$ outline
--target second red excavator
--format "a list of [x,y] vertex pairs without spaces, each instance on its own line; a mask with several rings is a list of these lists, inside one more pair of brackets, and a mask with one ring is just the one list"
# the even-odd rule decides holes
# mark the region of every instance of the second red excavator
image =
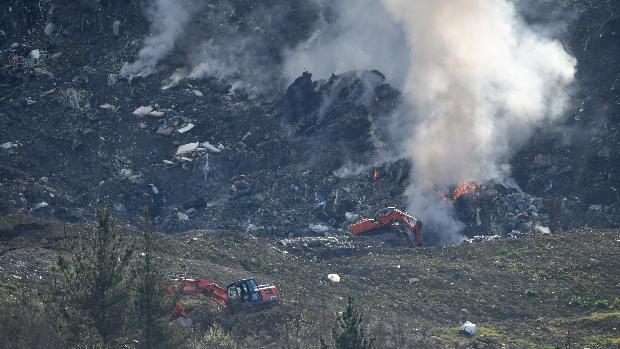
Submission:
[[[275,286],[269,285],[257,285],[255,278],[242,279],[232,283],[225,289],[220,286],[212,280],[208,279],[196,279],[180,278],[165,286],[165,292],[174,295],[178,292],[181,295],[194,295],[200,293],[231,309],[255,305],[272,303],[278,301],[280,298],[278,290]],[[187,311],[179,300],[175,305],[173,312],[173,316],[180,318],[182,324],[186,325],[191,323],[187,316]]]
[[388,207],[379,211],[376,215],[374,219],[362,219],[351,226],[351,232],[354,236],[382,229],[389,229],[396,230],[401,227],[405,228],[409,242],[418,247],[422,246],[422,223],[418,220],[407,213],[403,211],[399,210],[394,207]]

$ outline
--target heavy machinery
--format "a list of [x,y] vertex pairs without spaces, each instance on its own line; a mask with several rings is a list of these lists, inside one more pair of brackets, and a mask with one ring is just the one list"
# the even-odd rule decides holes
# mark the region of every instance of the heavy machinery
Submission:
[[[276,287],[272,285],[257,285],[255,278],[242,279],[230,284],[224,289],[212,280],[208,279],[197,279],[179,278],[165,286],[165,292],[174,295],[178,294],[183,295],[195,295],[200,293],[231,309],[235,310],[241,307],[273,303],[280,299],[279,293]],[[182,324],[191,324],[187,317],[187,312],[180,301],[177,302],[173,311],[173,316],[180,318]]]
[[408,241],[418,247],[422,246],[422,223],[418,220],[407,213],[403,211],[399,210],[394,207],[388,207],[378,211],[374,219],[363,219],[351,225],[351,233],[355,236],[366,233],[383,229],[400,230],[405,229]]

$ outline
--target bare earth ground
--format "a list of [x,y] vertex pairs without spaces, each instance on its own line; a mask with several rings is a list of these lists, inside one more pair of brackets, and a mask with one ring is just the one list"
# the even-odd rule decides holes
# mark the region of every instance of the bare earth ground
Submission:
[[[162,235],[159,244],[161,264],[170,277],[183,275],[213,278],[223,286],[242,277],[254,276],[262,283],[273,283],[280,288],[284,299],[279,306],[231,315],[208,300],[198,297],[186,300],[197,326],[207,326],[216,320],[232,331],[236,338],[246,338],[248,347],[291,346],[300,339],[310,347],[318,346],[319,335],[329,336],[335,312],[342,309],[346,296],[351,295],[362,304],[372,332],[378,337],[378,347],[479,348],[565,348],[565,342],[571,341],[575,347],[604,348],[620,348],[620,269],[618,263],[620,252],[620,235],[618,230],[581,229],[446,247],[432,247],[417,249],[371,247],[372,239],[354,241],[353,253],[348,256],[318,259],[311,253],[290,253],[274,241],[232,231],[192,231],[174,236]],[[50,277],[49,269],[59,251],[58,242],[65,236],[75,236],[89,228],[84,225],[68,225],[21,216],[5,216],[0,219],[0,295],[5,301],[38,287],[44,288]],[[478,324],[478,335],[472,339],[458,335],[458,326],[467,320]],[[338,273],[341,283],[330,283],[326,278],[327,273]]]

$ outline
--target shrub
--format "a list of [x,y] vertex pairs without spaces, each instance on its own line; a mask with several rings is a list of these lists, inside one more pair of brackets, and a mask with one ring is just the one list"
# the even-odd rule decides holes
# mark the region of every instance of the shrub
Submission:
[[352,298],[348,296],[346,309],[343,313],[338,315],[333,333],[333,338],[337,349],[370,349],[374,347],[374,338],[368,335],[364,327],[363,315],[357,308]]
[[235,347],[234,342],[232,338],[222,327],[217,324],[215,324],[208,329],[208,331],[194,344],[194,349],[230,349]]

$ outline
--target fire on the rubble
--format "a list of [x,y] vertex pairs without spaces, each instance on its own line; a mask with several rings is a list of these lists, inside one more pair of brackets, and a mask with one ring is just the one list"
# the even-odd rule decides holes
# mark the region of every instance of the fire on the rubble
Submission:
[[379,178],[379,171],[376,169],[374,169],[373,172],[373,180],[377,181]]
[[456,200],[460,197],[466,194],[471,193],[479,197],[480,193],[478,191],[480,185],[472,182],[471,183],[461,182],[456,186],[452,192],[448,194],[444,193],[442,196],[442,200],[446,201],[447,200]]

